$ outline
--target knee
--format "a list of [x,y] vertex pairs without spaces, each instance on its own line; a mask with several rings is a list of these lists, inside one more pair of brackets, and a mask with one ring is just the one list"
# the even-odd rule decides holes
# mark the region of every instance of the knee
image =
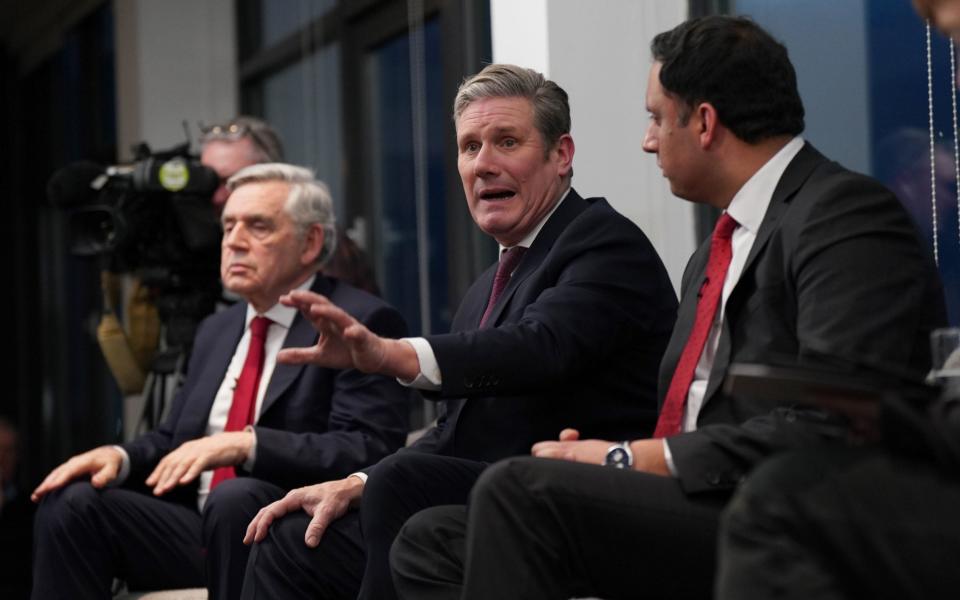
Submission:
[[516,457],[499,461],[484,470],[473,489],[470,498],[471,506],[488,504],[506,496],[514,495],[517,491],[526,487],[523,483],[525,473],[536,463],[543,462],[529,457]]
[[447,553],[449,545],[460,542],[465,538],[467,527],[466,507],[461,505],[452,506],[448,505],[429,508],[416,513],[407,520],[396,537],[390,549],[390,564],[396,573],[407,573],[417,565],[422,564],[422,557],[439,557]]
[[71,483],[60,489],[47,494],[40,503],[36,518],[37,531],[41,534],[48,529],[68,529],[74,523],[88,515],[100,505],[100,491],[95,488],[87,481],[78,481]]
[[364,486],[363,495],[363,503],[368,503],[380,498],[391,497],[397,493],[402,492],[413,478],[430,472],[429,460],[431,456],[415,452],[399,452],[386,457],[377,463]]
[[223,481],[209,494],[203,508],[202,515],[204,536],[208,538],[217,530],[226,527],[231,530],[239,528],[245,528],[265,502],[261,488],[261,482],[252,478],[238,477]]

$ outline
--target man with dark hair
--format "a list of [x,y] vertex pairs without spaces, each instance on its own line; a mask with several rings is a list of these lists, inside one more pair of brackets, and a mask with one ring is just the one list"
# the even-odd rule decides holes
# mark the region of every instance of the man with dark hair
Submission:
[[920,375],[929,367],[928,332],[945,320],[941,285],[909,218],[897,199],[877,182],[833,164],[799,137],[804,116],[786,49],[748,19],[715,16],[691,20],[655,38],[646,102],[651,117],[643,148],[654,154],[675,195],[724,210],[711,238],[695,252],[684,273],[678,320],[660,368],[660,412],[654,438],[620,442],[589,439],[573,428],[560,432],[560,440],[536,443],[531,457],[505,460],[487,470],[473,488],[468,511],[462,507],[440,507],[421,512],[408,521],[394,545],[391,558],[397,587],[406,598],[563,598],[583,596],[673,598],[710,597],[719,513],[738,483],[759,461],[778,451],[843,436],[845,427],[821,412],[773,398],[757,402],[724,395],[720,386],[732,362],[857,366]]
[[281,359],[355,368],[397,377],[444,401],[438,423],[411,447],[381,461],[365,474],[297,490],[262,510],[248,529],[247,542],[256,542],[248,564],[243,593],[244,598],[357,598],[386,599],[394,596],[387,553],[397,532],[410,515],[428,506],[464,503],[475,480],[491,461],[527,452],[531,444],[570,422],[591,434],[619,438],[631,432],[652,432],[655,416],[656,369],[674,319],[676,299],[662,263],[641,230],[599,198],[582,199],[570,185],[574,147],[566,92],[538,72],[510,65],[491,65],[462,84],[454,105],[459,168],[470,213],[480,229],[499,242],[502,257],[468,291],[452,323],[453,333],[403,340],[379,338],[317,294],[291,293],[284,301],[299,308],[322,333],[317,347],[284,353]]
[[33,598],[109,598],[113,577],[123,578],[132,589],[208,586],[211,599],[238,598],[249,549],[241,543],[244,529],[262,505],[283,496],[287,490],[316,480],[337,479],[382,458],[403,445],[407,427],[409,392],[392,379],[351,369],[277,364],[280,349],[314,343],[318,337],[308,321],[277,299],[294,288],[322,293],[379,334],[398,337],[407,333],[402,317],[383,301],[322,274],[321,267],[332,251],[335,219],[329,191],[308,169],[270,162],[244,168],[228,181],[229,198],[222,215],[221,277],[225,287],[244,300],[205,319],[198,330],[185,381],[172,404],[168,417],[155,429],[119,446],[102,446],[75,456],[53,470],[32,494],[38,503]]

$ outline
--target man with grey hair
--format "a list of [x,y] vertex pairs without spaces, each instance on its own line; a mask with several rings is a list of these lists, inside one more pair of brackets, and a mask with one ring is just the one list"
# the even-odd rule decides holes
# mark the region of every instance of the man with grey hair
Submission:
[[448,334],[401,340],[381,338],[323,296],[297,290],[280,301],[300,309],[322,333],[318,345],[282,353],[280,362],[354,368],[396,377],[442,403],[438,423],[411,447],[386,458],[365,473],[296,490],[261,511],[249,527],[245,541],[256,542],[248,562],[243,598],[356,598],[386,599],[395,596],[389,570],[389,547],[406,519],[421,509],[440,504],[463,504],[478,476],[491,461],[528,452],[532,443],[574,423],[583,433],[620,439],[634,431],[653,431],[657,369],[675,317],[676,298],[659,257],[641,231],[601,198],[582,199],[570,186],[574,148],[566,92],[538,72],[510,65],[491,65],[462,84],[454,105],[459,168],[469,211],[480,229],[498,242],[502,257],[469,288]]
[[384,457],[404,444],[410,393],[391,378],[351,369],[277,363],[280,348],[316,344],[318,334],[296,310],[278,303],[280,296],[293,290],[322,294],[379,335],[398,337],[407,332],[401,315],[381,300],[322,274],[320,267],[333,250],[334,215],[328,190],[306,169],[283,164],[261,164],[245,168],[228,180],[230,195],[222,215],[223,230],[221,276],[225,287],[245,300],[206,319],[199,328],[185,382],[174,401],[167,419],[155,430],[121,446],[104,446],[74,457],[53,471],[32,494],[41,503],[36,523],[35,598],[109,598],[112,578],[121,576],[132,588],[191,587],[207,583],[211,598],[237,598],[249,549],[241,543],[246,525],[261,505],[282,497],[287,490],[314,481],[341,478]]

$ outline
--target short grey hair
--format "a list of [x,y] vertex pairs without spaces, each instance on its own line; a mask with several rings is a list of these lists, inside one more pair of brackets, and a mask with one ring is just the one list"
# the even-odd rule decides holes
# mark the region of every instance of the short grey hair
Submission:
[[510,64],[491,64],[473,76],[466,78],[460,86],[454,101],[453,116],[455,123],[469,105],[477,100],[485,98],[520,97],[528,99],[533,105],[535,126],[541,134],[547,150],[553,149],[561,136],[570,132],[571,122],[568,95],[561,87],[535,70]]
[[334,253],[336,246],[336,223],[332,198],[326,183],[316,179],[312,170],[303,167],[282,163],[262,163],[245,167],[229,178],[226,184],[228,191],[232,192],[243,185],[264,182],[279,182],[288,184],[290,189],[284,207],[298,229],[299,235],[304,236],[314,223],[321,225],[324,232],[323,248],[317,259],[318,266],[322,266]]

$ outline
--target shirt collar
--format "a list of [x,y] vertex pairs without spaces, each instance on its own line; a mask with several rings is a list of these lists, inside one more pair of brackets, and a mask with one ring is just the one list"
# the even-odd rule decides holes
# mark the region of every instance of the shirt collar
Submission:
[[560,197],[553,207],[538,223],[531,231],[514,246],[510,247],[499,245],[500,255],[505,250],[514,247],[519,246],[527,248],[531,247],[536,238],[546,223],[569,194],[573,186],[568,186],[566,190]]
[[[274,323],[289,329],[297,313],[297,309],[283,305],[278,302],[262,314]],[[256,310],[248,302],[245,323],[245,328],[249,328],[250,324],[254,317],[258,316]],[[311,289],[317,276],[315,274],[311,276],[295,289],[303,291]]]
[[805,143],[801,136],[795,136],[771,158],[738,190],[727,209],[728,214],[736,220],[738,224],[756,236],[777,185],[787,167]]

